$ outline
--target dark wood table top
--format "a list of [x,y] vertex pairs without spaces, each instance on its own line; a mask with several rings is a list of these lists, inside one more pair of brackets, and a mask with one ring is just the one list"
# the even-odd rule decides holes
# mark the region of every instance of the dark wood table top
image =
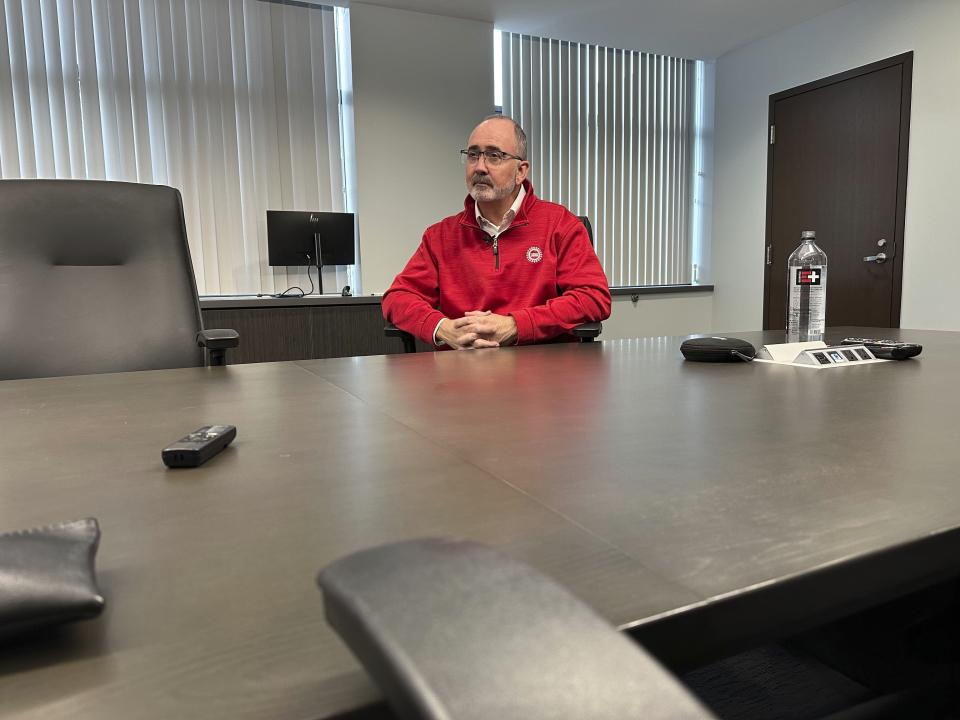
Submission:
[[[319,567],[342,555],[373,544],[426,535],[460,535],[495,545],[553,576],[616,624],[678,663],[698,661],[933,581],[960,568],[960,506],[955,373],[960,333],[883,331],[925,344],[918,360],[824,371],[756,364],[683,363],[675,337],[478,352],[400,355],[0,382],[0,532],[89,515],[99,517],[103,532],[97,572],[109,606],[103,617],[0,649],[0,717],[328,718],[375,701],[376,691],[326,624],[314,578]],[[159,461],[160,448],[195,428],[212,422],[238,425],[235,444],[201,469],[169,472]],[[836,337],[879,331],[835,330]],[[739,333],[757,343],[760,333]]]

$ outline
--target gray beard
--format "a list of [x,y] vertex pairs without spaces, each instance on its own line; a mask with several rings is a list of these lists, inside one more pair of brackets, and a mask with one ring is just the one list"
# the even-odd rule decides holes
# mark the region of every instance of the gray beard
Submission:
[[484,184],[472,184],[469,189],[470,196],[477,202],[490,202],[500,200],[510,196],[516,188],[516,182],[498,187]]

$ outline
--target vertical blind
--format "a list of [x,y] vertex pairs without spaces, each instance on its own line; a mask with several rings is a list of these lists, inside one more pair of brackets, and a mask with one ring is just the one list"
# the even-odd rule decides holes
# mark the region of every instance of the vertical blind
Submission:
[[[0,175],[4,178],[88,178],[172,185],[181,190],[197,282],[201,294],[272,292],[307,282],[303,269],[267,267],[266,209],[345,211],[334,9],[244,0],[3,0],[0,18]],[[350,280],[342,267],[324,275],[339,287]]]
[[594,226],[596,249],[611,286],[634,286],[691,283],[691,262],[695,121],[695,61],[503,32],[502,37],[502,113],[516,119],[527,132],[532,183],[542,197],[565,205],[576,214],[589,216]]

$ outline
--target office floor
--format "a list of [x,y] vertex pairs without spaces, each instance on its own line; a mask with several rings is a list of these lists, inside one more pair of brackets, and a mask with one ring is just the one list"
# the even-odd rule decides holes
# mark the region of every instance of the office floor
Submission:
[[960,584],[953,581],[815,629],[781,643],[757,648],[686,673],[681,680],[723,720],[853,720],[887,718],[954,720],[960,717]]

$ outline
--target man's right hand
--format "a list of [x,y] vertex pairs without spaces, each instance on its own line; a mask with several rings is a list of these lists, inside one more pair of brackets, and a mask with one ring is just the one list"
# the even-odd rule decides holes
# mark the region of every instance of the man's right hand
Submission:
[[437,338],[456,350],[467,350],[471,349],[498,348],[500,343],[482,338],[475,332],[455,327],[455,323],[448,318],[443,318],[436,332]]

